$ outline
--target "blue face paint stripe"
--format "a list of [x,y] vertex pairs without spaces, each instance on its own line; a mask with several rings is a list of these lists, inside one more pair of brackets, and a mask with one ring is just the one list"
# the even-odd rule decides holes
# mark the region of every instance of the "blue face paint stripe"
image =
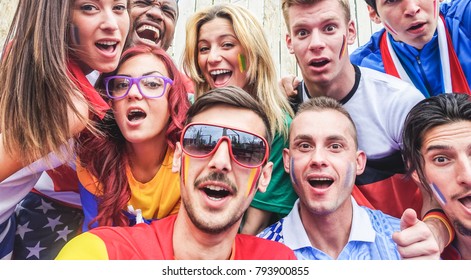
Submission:
[[441,203],[444,204],[446,204],[446,200],[444,196],[435,183],[431,183],[430,185],[432,189]]
[[291,158],[290,167],[290,176],[294,185],[299,186],[297,179],[294,172],[294,160],[295,159]]

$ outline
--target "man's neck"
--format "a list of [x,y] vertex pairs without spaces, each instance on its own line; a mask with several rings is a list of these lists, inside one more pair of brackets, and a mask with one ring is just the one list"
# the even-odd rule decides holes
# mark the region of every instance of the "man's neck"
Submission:
[[238,222],[228,230],[224,232],[216,234],[212,234],[202,231],[193,225],[193,224],[187,215],[185,209],[181,208],[177,217],[174,228],[173,237],[173,247],[175,260],[227,260],[231,257],[233,246],[238,229]]
[[350,92],[355,84],[355,69],[351,63],[347,63],[344,70],[332,80],[324,83],[317,83],[311,82],[303,77],[307,89],[311,97],[324,96],[330,97],[335,99],[335,100],[339,101],[346,97]]
[[348,242],[351,230],[353,217],[353,207],[350,199],[335,211],[329,214],[323,215],[312,213],[300,204],[300,216],[305,230],[313,247],[318,249],[332,257],[333,259],[337,259],[339,255]]

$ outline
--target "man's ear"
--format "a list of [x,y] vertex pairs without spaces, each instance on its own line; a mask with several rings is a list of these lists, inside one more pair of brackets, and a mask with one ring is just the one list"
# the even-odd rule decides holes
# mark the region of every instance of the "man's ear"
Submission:
[[288,148],[284,148],[282,153],[283,159],[284,168],[285,172],[289,173],[290,171],[290,161],[289,150]]
[[180,171],[181,165],[181,161],[182,151],[181,144],[178,142],[177,141],[173,157],[172,164],[172,172],[177,173]]
[[272,162],[268,162],[262,169],[260,177],[258,183],[258,191],[263,192],[261,193],[265,192],[270,182],[273,168],[273,164]]
[[355,24],[355,23],[352,19],[348,24],[348,34],[347,41],[348,45],[353,45],[355,42],[357,34],[357,30]]
[[381,24],[382,21],[381,20],[379,16],[375,10],[371,6],[367,5],[368,11],[371,21],[372,21],[377,24]]
[[294,50],[293,49],[291,37],[289,33],[287,33],[286,36],[285,41],[286,39],[286,44],[290,54],[294,54]]
[[365,151],[359,150],[357,152],[356,166],[357,170],[357,175],[361,175],[364,171],[366,166],[367,158]]

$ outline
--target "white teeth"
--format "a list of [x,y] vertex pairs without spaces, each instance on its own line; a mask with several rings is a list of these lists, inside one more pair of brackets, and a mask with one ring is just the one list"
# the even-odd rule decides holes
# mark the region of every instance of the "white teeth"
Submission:
[[160,31],[156,28],[152,26],[148,25],[143,25],[136,30],[139,32],[143,32],[145,30],[150,30],[154,32],[154,40],[159,38],[160,36]]
[[225,189],[221,187],[215,186],[207,186],[207,188],[213,191],[224,191]]
[[316,181],[333,181],[331,179],[327,178],[313,178],[309,180]]
[[116,42],[112,41],[101,41],[99,42],[98,43],[98,44],[112,46],[116,44]]
[[221,198],[217,198],[208,196],[209,199],[215,201],[219,201],[223,199]]
[[214,75],[226,74],[224,73],[229,73],[232,71],[228,70],[213,70],[215,71],[211,71],[210,74],[216,76]]

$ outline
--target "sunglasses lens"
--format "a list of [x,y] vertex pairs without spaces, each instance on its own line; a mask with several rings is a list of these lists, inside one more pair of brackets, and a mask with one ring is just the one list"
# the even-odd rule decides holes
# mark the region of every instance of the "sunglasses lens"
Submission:
[[202,157],[210,154],[218,144],[222,137],[230,139],[233,158],[240,164],[252,167],[260,166],[263,162],[267,149],[265,142],[262,138],[256,135],[239,130],[215,126],[209,125],[200,125],[196,124],[188,127],[183,136],[182,146],[185,152],[191,156]]

